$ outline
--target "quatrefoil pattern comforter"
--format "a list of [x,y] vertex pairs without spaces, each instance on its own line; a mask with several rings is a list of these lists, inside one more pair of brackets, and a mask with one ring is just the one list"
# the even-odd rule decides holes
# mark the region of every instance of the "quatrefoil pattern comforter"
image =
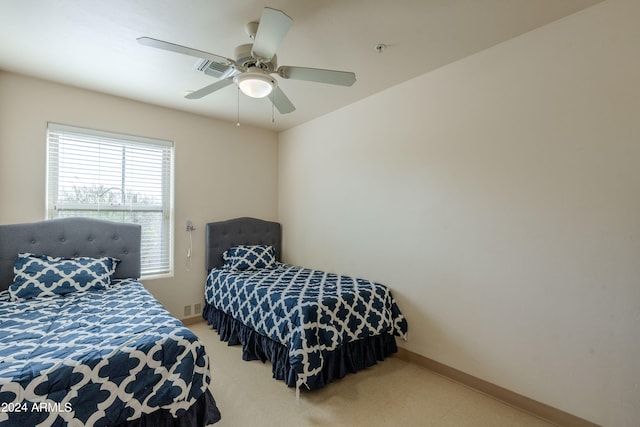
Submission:
[[388,334],[406,338],[407,323],[386,286],[366,280],[281,263],[277,263],[275,267],[241,271],[228,268],[213,269],[208,275],[205,292],[207,303],[274,341],[288,347],[289,362],[297,377],[297,386],[311,387],[322,370],[325,355],[347,343],[373,336]]
[[0,293],[0,399],[3,409],[0,413],[0,426],[36,425],[113,426],[163,409],[175,417],[181,416],[207,389],[210,382],[209,363],[204,347],[193,333],[164,309],[138,281],[122,280],[103,290],[32,299],[20,302],[11,302],[7,291]]

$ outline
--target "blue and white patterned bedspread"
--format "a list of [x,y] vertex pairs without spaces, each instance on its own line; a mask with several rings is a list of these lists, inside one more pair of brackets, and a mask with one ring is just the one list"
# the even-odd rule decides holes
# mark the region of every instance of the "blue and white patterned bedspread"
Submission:
[[7,291],[0,293],[0,426],[67,426],[111,426],[164,408],[173,416],[180,416],[205,392],[210,382],[209,361],[204,348],[195,335],[163,308],[139,282],[125,279],[104,290],[33,299],[21,302],[10,302]]
[[407,324],[387,287],[370,281],[279,263],[276,268],[239,271],[225,268],[213,269],[208,275],[205,292],[207,303],[271,339],[288,347],[290,367],[296,372],[298,386],[314,384],[316,376],[320,374],[323,366],[323,355],[349,342],[386,333],[406,338]]

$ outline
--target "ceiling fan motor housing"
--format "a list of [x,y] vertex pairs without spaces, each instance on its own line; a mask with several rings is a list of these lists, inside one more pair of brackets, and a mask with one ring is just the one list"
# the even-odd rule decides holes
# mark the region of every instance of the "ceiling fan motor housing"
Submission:
[[277,56],[274,54],[270,61],[266,62],[259,62],[256,58],[252,56],[252,52],[253,44],[243,44],[236,47],[234,52],[235,62],[243,67],[247,69],[254,67],[259,68],[267,72],[273,72],[277,67]]

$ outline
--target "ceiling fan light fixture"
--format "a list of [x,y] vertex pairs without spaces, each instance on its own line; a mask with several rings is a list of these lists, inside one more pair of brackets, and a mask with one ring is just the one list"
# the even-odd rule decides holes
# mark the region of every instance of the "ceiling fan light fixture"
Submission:
[[276,86],[276,80],[272,78],[268,75],[260,71],[248,71],[234,77],[234,81],[245,95],[255,98],[262,98],[268,96]]

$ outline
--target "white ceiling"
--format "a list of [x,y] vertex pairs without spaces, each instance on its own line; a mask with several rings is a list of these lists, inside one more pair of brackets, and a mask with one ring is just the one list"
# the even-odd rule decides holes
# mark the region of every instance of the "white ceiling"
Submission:
[[[284,130],[334,110],[592,5],[601,0],[274,0],[268,2],[243,0],[0,0],[0,69],[235,122],[238,110],[238,92],[233,85],[198,100],[184,99],[185,92],[196,90],[214,82],[214,78],[193,70],[195,58],[139,45],[135,38],[147,36],[232,58],[235,46],[250,42],[244,30],[245,24],[260,17],[263,6],[281,9],[295,21],[278,50],[278,64],[355,71],[358,80],[351,88],[300,81],[278,79],[280,85],[297,109],[292,113],[282,116],[275,109],[275,123],[272,123],[272,108],[268,99],[253,99],[240,95],[240,123],[278,130]],[[389,45],[381,54],[375,50],[378,43]]]

